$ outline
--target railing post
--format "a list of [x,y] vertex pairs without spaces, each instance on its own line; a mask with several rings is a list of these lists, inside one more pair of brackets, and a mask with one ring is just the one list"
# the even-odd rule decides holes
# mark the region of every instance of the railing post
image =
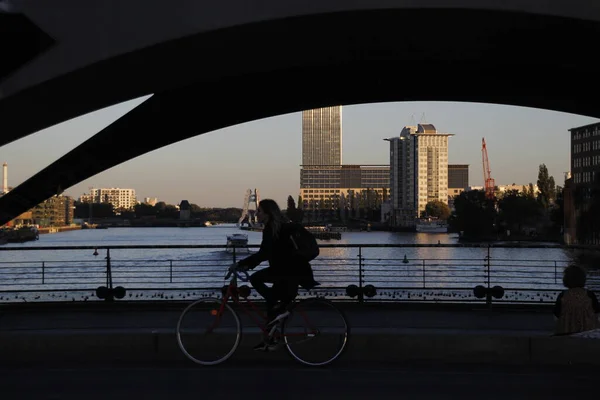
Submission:
[[45,284],[45,263],[46,262],[42,261],[42,284]]
[[363,303],[364,302],[363,283],[363,275],[362,254],[362,247],[359,246],[359,252],[358,256],[359,260],[359,290],[358,297],[359,303]]
[[491,281],[491,264],[490,260],[491,258],[490,254],[491,244],[488,244],[487,251],[487,255],[485,258],[486,262],[487,276],[487,284],[486,299],[486,303],[491,310],[492,304]]
[[107,254],[106,258],[107,262],[106,267],[106,277],[107,281],[106,285],[109,290],[106,299],[106,301],[114,301],[113,288],[112,271],[111,267],[110,256],[110,250],[111,249],[107,248]]
[[422,273],[423,287],[425,290],[426,286],[426,280],[425,263],[425,259],[423,259],[422,262]]
[[554,278],[555,284],[559,283],[557,281],[557,261],[554,261]]
[[170,283],[173,283],[173,262],[174,261],[170,260]]

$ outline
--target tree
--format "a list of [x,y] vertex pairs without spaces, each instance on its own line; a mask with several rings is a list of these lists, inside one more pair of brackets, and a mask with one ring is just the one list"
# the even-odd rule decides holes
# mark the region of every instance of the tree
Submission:
[[496,211],[494,201],[490,199],[486,198],[485,191],[481,190],[472,190],[463,192],[455,198],[454,205],[455,211],[449,219],[452,229],[456,231],[462,231],[465,237],[476,238],[480,239],[495,232]]
[[548,175],[548,170],[545,164],[541,164],[539,168],[537,184],[539,192],[538,196],[538,200],[542,205],[545,210],[554,202],[556,194],[555,182],[553,177]]
[[533,184],[534,183],[529,183],[528,188],[528,190],[526,196],[532,199],[535,199],[536,197],[535,190]]
[[162,201],[155,204],[154,207],[157,212],[157,213],[165,210],[165,209],[167,205],[164,201]]
[[143,217],[152,216],[156,215],[157,211],[156,210],[152,205],[145,203],[139,203],[134,206],[134,210],[137,217]]
[[[101,218],[114,217],[113,206],[109,203],[91,203],[91,218]],[[75,218],[83,218],[87,219],[90,218],[90,203],[86,203],[76,202],[75,207],[74,214]]]
[[349,191],[348,194],[348,216],[349,218],[353,218],[355,216],[354,212],[355,206],[355,196],[354,191]]
[[202,213],[202,208],[196,204],[195,203],[191,203],[193,204],[190,204],[190,212],[192,215],[199,214],[201,211]]
[[290,194],[287,199],[287,208],[286,212],[287,216],[292,221],[296,210],[296,204],[292,196]]
[[434,200],[427,203],[425,209],[425,213],[430,217],[438,218],[446,221],[449,217],[451,212],[447,204],[439,200]]
[[564,196],[562,187],[557,186],[556,191],[556,196],[555,201],[553,206],[550,210],[550,219],[552,223],[551,232],[552,234],[559,235],[563,231],[564,223]]
[[157,218],[178,218],[179,214],[178,210],[177,212],[177,207],[173,205],[167,204],[164,202],[158,202],[154,207],[156,214]]
[[296,204],[292,196],[290,195],[289,194],[287,201],[287,207],[286,214],[289,220],[293,222],[301,223],[302,221],[302,210],[296,208]]
[[326,211],[325,203],[324,199],[319,199],[318,202],[318,220],[324,220]]
[[515,232],[521,232],[524,225],[533,224],[538,220],[541,214],[541,204],[537,201],[524,193],[520,193],[516,190],[511,190],[504,193],[503,197],[499,200],[498,205],[500,212],[500,220],[507,230],[509,229]]

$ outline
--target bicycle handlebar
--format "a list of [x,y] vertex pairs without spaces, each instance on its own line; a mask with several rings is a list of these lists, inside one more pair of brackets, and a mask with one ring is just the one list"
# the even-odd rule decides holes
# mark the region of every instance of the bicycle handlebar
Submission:
[[238,270],[238,268],[237,264],[232,264],[228,269],[228,271],[224,279],[226,280],[230,278],[232,274],[236,273],[235,274],[235,276],[239,279],[244,282],[247,282],[249,279],[249,275],[246,271],[242,271]]

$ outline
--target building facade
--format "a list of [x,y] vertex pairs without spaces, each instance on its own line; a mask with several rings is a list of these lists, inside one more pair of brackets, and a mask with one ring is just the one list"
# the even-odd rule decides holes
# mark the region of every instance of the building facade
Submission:
[[465,190],[469,185],[469,164],[448,164],[448,188],[459,189]]
[[340,166],[314,166],[306,167],[301,170],[300,185],[300,195],[302,199],[302,207],[306,209],[315,207],[320,204],[326,208],[340,208],[342,203],[349,207],[349,199],[355,195],[358,197],[367,192],[377,193],[382,202],[388,199],[389,193],[390,170],[388,165],[342,165]]
[[342,106],[328,107],[303,111],[302,116],[302,166],[328,165],[337,166],[342,164]]
[[390,141],[390,192],[392,207],[391,225],[402,227],[410,227],[415,225],[415,219],[419,218],[424,211],[427,203],[436,200],[448,203],[448,138],[454,134],[438,132],[433,124],[420,124],[416,126],[405,126],[399,136],[386,140]]
[[137,202],[135,191],[134,189],[108,188],[98,188],[96,189],[91,189],[89,194],[85,194],[80,197],[80,201],[86,203],[92,202],[95,203],[108,203],[112,204],[114,210],[133,210]]
[[597,173],[600,169],[600,123],[570,129],[571,137],[571,174],[574,185],[589,185],[593,183]]
[[306,210],[332,210],[357,209],[361,207],[379,205],[389,197],[389,165],[342,165],[342,106],[337,106],[304,111],[302,115],[302,163],[300,171],[300,193],[301,201],[298,206]]
[[593,218],[584,217],[592,204],[600,201],[597,197],[598,193],[600,176],[600,122],[570,129],[571,141],[570,149],[571,161],[570,179],[566,179],[563,195],[565,215],[563,238],[566,244],[600,244],[600,227]]
[[53,196],[31,209],[31,219],[33,223],[41,227],[62,226],[67,226],[73,224],[74,210],[74,200],[68,196]]
[[466,190],[469,185],[469,165],[463,164],[448,164],[448,205],[452,211],[454,208],[454,198],[459,195]]

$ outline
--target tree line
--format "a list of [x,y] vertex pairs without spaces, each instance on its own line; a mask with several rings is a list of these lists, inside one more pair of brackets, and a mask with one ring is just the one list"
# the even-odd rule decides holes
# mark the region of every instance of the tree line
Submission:
[[[484,190],[475,190],[464,192],[454,198],[454,210],[451,212],[447,204],[441,201],[433,201],[428,203],[422,217],[432,217],[447,220],[451,231],[460,232],[465,239],[484,239],[502,237],[542,236],[546,239],[560,237],[564,223],[564,205],[562,188],[556,185],[553,177],[549,176],[546,164],[541,164],[538,171],[537,194],[532,183],[522,187],[522,191],[512,190],[501,193],[497,188],[493,199],[487,198]],[[383,196],[376,191],[367,189],[361,193],[351,193],[340,201],[311,200],[308,207],[300,207],[296,205],[303,205],[303,199],[299,195],[297,203],[291,195],[287,197],[287,204],[282,209],[290,220],[302,223],[334,223],[350,224],[358,222],[380,222],[382,203],[387,200],[387,191]],[[75,202],[75,218],[88,219],[91,212],[94,219],[112,218],[135,219],[145,218],[168,219],[179,219],[179,211],[176,206],[162,202],[152,205],[145,203],[137,204],[133,210],[114,210],[112,205],[106,203],[87,203]],[[597,231],[600,226],[600,178],[590,191],[576,193],[576,201],[590,204],[579,217],[578,229],[582,235]],[[242,213],[242,208],[205,208],[190,203],[190,219],[231,223],[237,223]],[[590,198],[597,199],[590,203]]]
[[519,238],[524,236],[542,238],[546,240],[559,239],[563,230],[564,220],[564,204],[562,187],[556,185],[553,177],[549,175],[545,163],[539,166],[537,185],[538,191],[536,195],[533,185],[523,186],[521,191],[511,190],[501,193],[497,189],[494,198],[488,198],[483,190],[475,190],[462,193],[454,198],[454,211],[450,216],[448,220],[451,231],[460,232],[465,239]]
[[[159,202],[154,205],[144,203],[136,204],[133,210],[120,209],[116,211],[111,203],[92,203],[90,208],[90,203],[75,202],[74,218],[90,219],[90,211],[93,219],[119,218],[126,219],[140,219],[144,218],[169,219],[179,219],[180,213],[176,206],[165,202]],[[190,218],[205,221],[217,221],[227,223],[237,223],[242,213],[242,208],[205,208],[201,207],[196,204],[190,204]]]

